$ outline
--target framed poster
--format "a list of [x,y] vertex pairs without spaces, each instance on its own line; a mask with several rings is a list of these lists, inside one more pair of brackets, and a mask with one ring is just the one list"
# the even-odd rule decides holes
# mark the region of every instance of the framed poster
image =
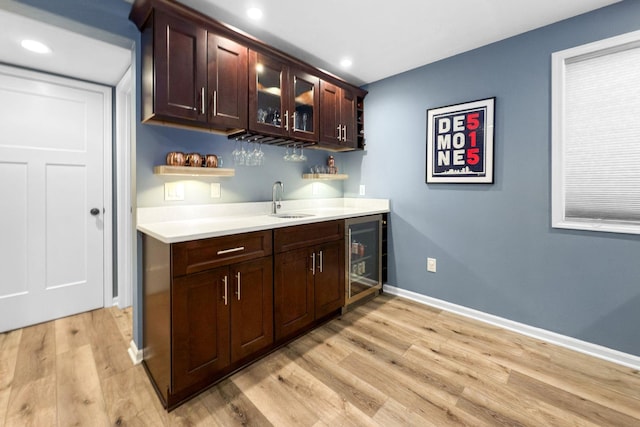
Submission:
[[494,112],[495,108],[495,97],[427,110],[426,183],[493,183]]

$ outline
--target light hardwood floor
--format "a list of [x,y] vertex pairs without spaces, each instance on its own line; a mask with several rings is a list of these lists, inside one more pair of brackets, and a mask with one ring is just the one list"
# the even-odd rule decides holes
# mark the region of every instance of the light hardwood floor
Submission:
[[126,351],[131,338],[131,310],[102,309],[0,335],[0,425],[13,426],[201,426],[232,425],[317,426],[363,425],[380,426],[442,426],[457,425],[480,426],[640,426],[640,373],[517,334],[385,294],[314,331],[233,376],[169,413],[163,410],[141,365],[133,366]]

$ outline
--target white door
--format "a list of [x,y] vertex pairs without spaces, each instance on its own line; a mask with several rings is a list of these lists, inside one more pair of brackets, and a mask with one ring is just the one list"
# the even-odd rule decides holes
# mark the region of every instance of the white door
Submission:
[[8,67],[0,66],[0,332],[54,319],[104,306],[103,276],[104,204],[104,165],[105,147],[111,147],[111,88]]

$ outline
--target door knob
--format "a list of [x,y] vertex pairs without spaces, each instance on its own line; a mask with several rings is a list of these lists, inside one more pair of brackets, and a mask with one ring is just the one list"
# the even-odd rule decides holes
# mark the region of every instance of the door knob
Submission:
[[101,211],[97,208],[93,208],[90,210],[90,214],[93,216],[97,216],[100,212]]

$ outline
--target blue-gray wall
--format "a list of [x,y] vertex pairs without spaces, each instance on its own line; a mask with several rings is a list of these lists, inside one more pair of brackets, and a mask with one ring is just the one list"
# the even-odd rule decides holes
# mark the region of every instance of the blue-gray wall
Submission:
[[[392,199],[389,284],[408,290],[636,355],[640,353],[640,236],[552,229],[550,225],[551,92],[550,59],[552,52],[631,31],[640,29],[640,1],[626,1],[621,3],[518,36],[371,84],[365,103],[365,125],[368,153],[351,156],[345,167],[350,171],[361,170],[361,177],[345,183],[345,196],[356,194],[360,182],[366,183],[371,196]],[[425,184],[426,109],[494,96],[497,98],[495,120],[495,185]],[[426,272],[426,257],[437,258],[437,274]],[[407,54],[418,55],[408,47]]]
[[[640,236],[556,230],[550,228],[550,54],[559,50],[630,31],[640,29],[640,1],[627,1],[371,84],[366,103],[367,152],[336,154],[338,166],[351,177],[345,184],[334,183],[322,188],[322,197],[357,196],[359,183],[366,184],[367,196],[388,198],[392,200],[389,283],[395,286],[640,356]],[[495,185],[425,185],[426,109],[493,96],[497,96],[496,123]],[[163,206],[162,185],[169,179],[152,175],[152,166],[161,163],[167,151],[177,150],[220,153],[230,167],[232,145],[225,137],[198,132],[136,124],[138,206]],[[238,168],[235,178],[221,179],[223,198],[208,199],[206,186],[215,179],[187,181],[187,204],[269,200],[271,183],[278,178],[286,182],[288,198],[310,197],[310,185],[299,178],[306,166],[323,162],[327,153],[306,151],[313,158],[304,166],[282,162],[282,148],[265,148],[268,163],[262,168]],[[20,0],[25,3],[140,42],[139,35],[127,18],[129,5],[119,0]],[[426,257],[437,257],[438,273],[426,273]],[[139,329],[137,321],[133,332],[139,345]],[[408,46],[407,55],[420,55]]]
[[[343,197],[343,181],[325,181],[318,183],[314,195],[311,181],[302,179],[302,174],[309,172],[309,167],[319,164],[325,165],[329,153],[305,148],[304,153],[308,158],[307,163],[284,162],[285,147],[265,146],[261,148],[265,155],[265,165],[260,167],[234,166],[231,154],[237,144],[225,136],[210,133],[149,125],[143,125],[139,128],[137,148],[137,173],[138,207],[166,206],[257,201],[271,200],[273,182],[279,180],[284,183],[284,199],[326,198]],[[166,153],[171,151],[210,153],[222,156],[224,162],[223,167],[235,168],[236,176],[229,178],[192,178],[159,176],[153,174],[153,166],[165,163]],[[185,191],[185,200],[180,202],[164,201],[164,186],[165,182],[183,182]],[[210,185],[213,181],[221,184],[221,198],[210,198]],[[243,144],[253,151],[255,144]],[[341,165],[342,161],[338,158],[337,165],[342,171]]]

